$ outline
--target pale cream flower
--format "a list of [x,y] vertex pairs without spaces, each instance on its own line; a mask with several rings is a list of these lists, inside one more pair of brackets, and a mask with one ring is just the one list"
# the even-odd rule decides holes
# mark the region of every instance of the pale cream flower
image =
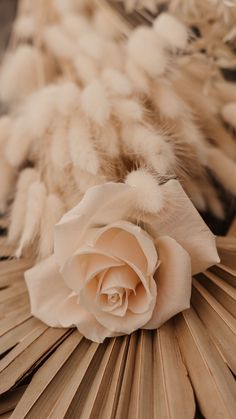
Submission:
[[[30,296],[32,313],[50,326],[59,327],[76,326],[81,333],[91,340],[101,342],[107,337],[128,334],[139,328],[153,329],[158,327],[175,314],[189,307],[191,288],[191,266],[196,273],[218,261],[214,238],[176,181],[169,181],[169,186],[178,188],[182,196],[182,206],[176,212],[181,211],[182,216],[181,223],[174,216],[176,227],[173,223],[173,215],[164,214],[152,217],[146,223],[147,231],[131,221],[135,188],[127,184],[109,183],[89,188],[80,204],[64,215],[55,230],[55,239],[54,254],[25,273]],[[194,264],[190,263],[194,258]]]

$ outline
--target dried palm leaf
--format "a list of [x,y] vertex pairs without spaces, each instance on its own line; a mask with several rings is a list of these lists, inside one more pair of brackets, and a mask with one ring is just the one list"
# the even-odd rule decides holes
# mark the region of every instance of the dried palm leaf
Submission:
[[[0,261],[0,306],[1,310],[0,328],[1,332],[0,341],[1,356],[0,367],[0,390],[2,394],[0,405],[0,413],[17,419],[38,417],[63,418],[140,418],[146,417],[157,419],[161,417],[176,418],[194,418],[196,408],[207,418],[216,417],[233,418],[236,407],[235,400],[236,385],[231,371],[235,371],[235,322],[236,300],[235,295],[236,271],[226,265],[228,259],[198,276],[193,282],[192,307],[165,324],[158,331],[139,331],[129,336],[110,339],[99,345],[86,340],[75,330],[49,328],[41,322],[30,315],[23,277],[24,271],[32,264],[30,260],[17,260]],[[234,240],[232,236],[218,239],[221,252],[226,252],[230,249],[231,255],[230,262],[235,255]]]

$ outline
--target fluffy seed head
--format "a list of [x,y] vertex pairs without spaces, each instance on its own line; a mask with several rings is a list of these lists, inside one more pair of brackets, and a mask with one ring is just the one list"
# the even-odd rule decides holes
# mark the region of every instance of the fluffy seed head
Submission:
[[150,84],[148,76],[146,74],[142,69],[138,67],[132,59],[127,59],[126,66],[126,72],[129,78],[132,82],[134,86],[135,90],[139,91],[140,92],[148,94],[149,90],[149,84]]
[[81,52],[77,55],[79,56],[75,58],[74,63],[75,70],[78,76],[82,83],[86,85],[91,82],[98,77],[99,73],[99,69],[97,65],[96,64],[95,60],[85,54]]
[[114,69],[110,68],[106,68],[103,72],[102,74],[102,78],[103,82],[106,87],[111,93],[116,94],[122,96],[129,96],[132,92],[132,86],[130,82],[126,76],[120,72]]
[[99,61],[103,58],[104,52],[105,44],[103,40],[96,32],[91,32],[91,31],[81,36],[78,43],[81,50],[92,58],[98,61]]
[[32,37],[35,33],[36,29],[36,23],[32,16],[22,16],[17,19],[14,25],[14,32],[18,38],[23,39],[28,39]]
[[24,45],[18,47],[13,53],[9,53],[6,57],[2,66],[0,76],[0,95],[2,100],[10,103],[16,101],[20,101],[39,86],[39,76],[40,72],[43,72],[43,62],[41,53],[31,46]]
[[180,49],[184,49],[186,47],[188,39],[188,32],[185,26],[178,20],[173,16],[167,13],[161,13],[158,17],[154,22],[154,31],[170,46],[174,48]]
[[106,92],[102,84],[98,81],[94,81],[85,88],[81,95],[81,105],[85,113],[95,122],[102,125],[106,122],[110,115],[110,104],[108,100]]
[[154,213],[158,212],[162,209],[163,205],[163,195],[160,187],[157,182],[152,175],[144,170],[139,170],[129,173],[125,182],[134,188],[134,202],[138,209],[145,212]]
[[16,167],[20,166],[27,158],[30,147],[32,141],[32,137],[30,136],[27,124],[25,122],[24,118],[17,118],[12,125],[11,132],[9,136],[9,140],[6,145],[5,151],[5,155],[6,159],[10,164],[11,166]]
[[67,116],[71,114],[78,106],[80,97],[79,96],[79,89],[75,83],[71,82],[65,82],[60,84],[59,84],[57,88],[57,103],[56,101],[57,111],[63,116]]
[[167,63],[167,57],[164,50],[162,43],[160,41],[158,36],[152,29],[144,27],[140,27],[134,31],[129,40],[127,46],[129,55],[138,66],[147,72],[148,75],[154,78],[163,75],[166,69]]
[[122,121],[126,121],[130,122],[137,121],[141,121],[143,116],[143,110],[141,105],[137,101],[130,99],[115,99],[113,105],[113,113]]
[[71,59],[75,56],[76,52],[76,48],[75,44],[70,38],[65,31],[64,31],[57,25],[53,25],[48,27],[47,27],[44,32],[44,40],[47,47],[57,58],[62,59],[70,60]]

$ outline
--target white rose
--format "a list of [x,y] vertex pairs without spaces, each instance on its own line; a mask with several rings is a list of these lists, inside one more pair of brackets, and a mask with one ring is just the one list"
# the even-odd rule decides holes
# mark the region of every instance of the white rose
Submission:
[[[86,193],[80,204],[64,215],[55,230],[55,254],[26,272],[26,280],[29,290],[32,313],[50,326],[59,327],[76,326],[81,333],[91,340],[102,342],[105,337],[129,334],[139,328],[153,329],[158,327],[175,314],[189,307],[191,288],[191,265],[196,273],[218,261],[214,238],[176,181],[168,181],[169,186],[178,187],[185,200],[181,208],[177,210],[174,216],[176,227],[173,223],[173,216],[163,214],[161,218],[153,217],[146,223],[149,233],[129,220],[132,215],[132,197],[134,190],[133,186],[117,183],[109,183],[91,188]],[[182,218],[176,221],[176,214],[179,210]],[[192,230],[188,231],[190,225]]]

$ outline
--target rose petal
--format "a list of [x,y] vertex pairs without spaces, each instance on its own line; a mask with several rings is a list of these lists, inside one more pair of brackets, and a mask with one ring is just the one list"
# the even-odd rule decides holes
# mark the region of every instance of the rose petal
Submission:
[[102,343],[106,337],[112,337],[117,336],[117,334],[110,331],[102,326],[91,313],[88,313],[85,309],[84,311],[84,316],[81,315],[79,322],[76,325],[80,333],[88,339],[95,342]]
[[65,264],[61,270],[61,273],[68,287],[79,294],[80,291],[90,279],[106,269],[112,267],[121,266],[123,263],[116,259],[111,257],[104,252],[99,249],[94,248],[86,246],[88,247],[83,247],[71,257],[69,259]]
[[157,263],[157,255],[153,239],[142,229],[138,226],[126,221],[118,221],[120,222],[113,223],[103,228],[94,229],[94,232],[90,232],[90,244],[94,244],[101,249],[118,258],[129,260],[138,266],[144,273],[149,275],[153,274]]
[[[149,296],[146,291],[142,284],[140,283],[136,290],[135,295],[134,293],[130,294],[129,299],[129,309],[134,313],[142,313],[146,311],[146,308],[148,305]],[[154,281],[153,279],[152,277],[152,281]]]
[[105,184],[92,187],[88,189],[80,203],[75,207],[64,215],[60,221],[56,226],[55,231],[54,249],[57,262],[62,267],[66,261],[78,248],[83,242],[84,234],[90,226],[91,227],[109,224],[124,218],[131,212],[132,202],[130,191],[133,188],[127,184],[110,182]]
[[176,240],[189,254],[191,258],[192,268],[192,273],[195,274],[205,270],[212,265],[220,261],[217,251],[215,241],[215,237],[208,228],[195,208],[183,190],[179,182],[175,180],[169,180],[163,187],[165,190],[165,194],[171,201],[168,209],[157,217],[150,217],[149,222],[147,219],[147,225],[153,237],[169,236]]
[[50,326],[55,327],[69,327],[74,326],[84,311],[77,303],[77,297],[65,284],[62,277],[59,272],[59,268],[53,255],[38,264],[30,270],[26,271],[25,276],[30,298],[31,308],[32,314]]
[[48,325],[54,327],[70,327],[77,326],[78,330],[87,338],[97,342],[102,342],[108,336],[114,336],[111,332],[98,323],[95,317],[77,303],[77,295],[73,293],[65,285],[62,277],[59,272],[59,268],[53,255],[26,272],[25,277],[29,293],[31,306],[31,311],[33,315],[41,320]]
[[133,269],[133,270],[137,275],[139,277],[140,281],[142,284],[147,294],[147,295],[151,296],[150,285],[151,287],[151,282],[154,281],[152,276],[144,275],[140,269],[134,264],[127,260],[124,260],[124,261],[129,267]]
[[36,266],[25,272],[25,278],[29,293],[32,314],[47,324],[54,327],[60,327],[61,325],[59,320],[61,313],[61,304],[71,295],[71,291],[65,284],[59,272],[59,268],[55,260],[54,256],[52,256],[36,265]]
[[122,317],[126,314],[128,307],[128,293],[126,290],[126,292],[123,299],[123,304],[119,307],[115,308],[112,312],[112,314],[117,316]]
[[157,240],[158,253],[161,263],[156,273],[155,278],[157,285],[157,292],[156,305],[151,320],[145,325],[144,329],[152,329],[157,328],[177,313],[190,307],[191,285],[191,259],[187,252],[173,239],[169,237],[162,237]]
[[104,276],[100,291],[101,293],[105,293],[109,291],[109,289],[119,288],[135,290],[136,287],[140,280],[136,273],[129,266],[125,265],[126,266],[121,266],[109,269]]

